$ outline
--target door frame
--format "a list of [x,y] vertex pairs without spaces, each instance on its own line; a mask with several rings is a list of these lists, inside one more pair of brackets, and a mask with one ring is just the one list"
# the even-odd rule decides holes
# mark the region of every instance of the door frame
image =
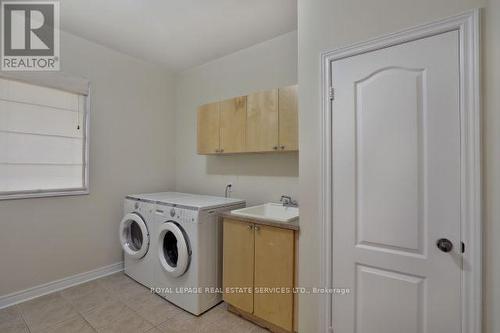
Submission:
[[[459,31],[460,74],[461,162],[461,237],[466,246],[463,256],[462,283],[461,293],[462,303],[461,308],[462,332],[481,332],[482,324],[482,245],[481,162],[481,111],[480,76],[480,9],[475,9],[459,15],[390,34],[349,46],[321,53],[321,128],[320,215],[321,221],[320,236],[320,268],[321,286],[332,288],[332,271],[333,267],[332,244],[333,216],[331,207],[333,182],[332,173],[333,162],[332,149],[332,107],[331,98],[335,97],[332,89],[331,62],[338,60],[385,48],[452,31]],[[319,318],[321,332],[332,332],[332,303],[330,294],[326,294],[321,297]]]

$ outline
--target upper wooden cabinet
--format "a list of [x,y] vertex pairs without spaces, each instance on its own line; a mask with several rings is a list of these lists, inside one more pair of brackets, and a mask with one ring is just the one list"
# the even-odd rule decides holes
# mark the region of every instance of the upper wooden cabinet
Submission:
[[298,151],[298,120],[297,97],[297,85],[253,93],[246,96],[238,97],[215,103],[203,105],[198,108],[198,154],[219,154],[285,151]]
[[203,105],[198,108],[197,119],[197,149],[199,154],[214,154],[219,152],[220,138],[219,140],[220,132],[220,117],[219,102]]
[[243,96],[223,101],[220,104],[220,153],[237,153],[245,150],[247,111],[247,97]]
[[198,109],[197,120],[197,148],[198,154],[207,154],[236,153],[244,151],[245,147],[246,113],[246,96],[226,100],[221,102],[212,103],[200,106]]
[[294,151],[298,150],[298,116],[297,93],[297,85],[286,87],[279,89],[279,146],[280,150],[289,151]]
[[262,152],[276,150],[278,149],[278,89],[274,89],[268,91],[258,92],[248,95],[247,100],[247,124],[246,139],[247,143],[246,148],[246,152]]

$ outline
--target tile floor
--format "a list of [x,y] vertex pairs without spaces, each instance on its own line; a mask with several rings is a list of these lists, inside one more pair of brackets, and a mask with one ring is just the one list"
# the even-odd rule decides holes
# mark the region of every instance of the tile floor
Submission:
[[24,332],[39,333],[89,333],[94,332],[127,333],[143,332],[152,333],[173,333],[182,332],[227,333],[231,332],[246,333],[262,333],[268,331],[226,311],[225,304],[219,305],[199,317],[194,316],[171,304],[121,273],[118,273],[55,293],[0,310],[0,333]]

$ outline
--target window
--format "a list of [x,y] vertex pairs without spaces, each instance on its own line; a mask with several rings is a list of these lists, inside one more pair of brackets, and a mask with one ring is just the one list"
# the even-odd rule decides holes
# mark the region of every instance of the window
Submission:
[[[0,199],[83,194],[88,194],[88,107],[88,93],[66,91],[60,88],[64,87],[64,80],[56,80],[58,88],[39,85],[0,76]],[[68,87],[73,87],[69,82]]]

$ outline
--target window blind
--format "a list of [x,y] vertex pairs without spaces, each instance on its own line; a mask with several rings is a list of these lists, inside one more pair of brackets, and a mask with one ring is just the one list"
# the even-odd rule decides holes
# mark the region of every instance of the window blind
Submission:
[[0,77],[0,196],[19,193],[37,193],[61,191],[81,190],[86,188],[86,107],[86,95],[19,81],[4,77]]

